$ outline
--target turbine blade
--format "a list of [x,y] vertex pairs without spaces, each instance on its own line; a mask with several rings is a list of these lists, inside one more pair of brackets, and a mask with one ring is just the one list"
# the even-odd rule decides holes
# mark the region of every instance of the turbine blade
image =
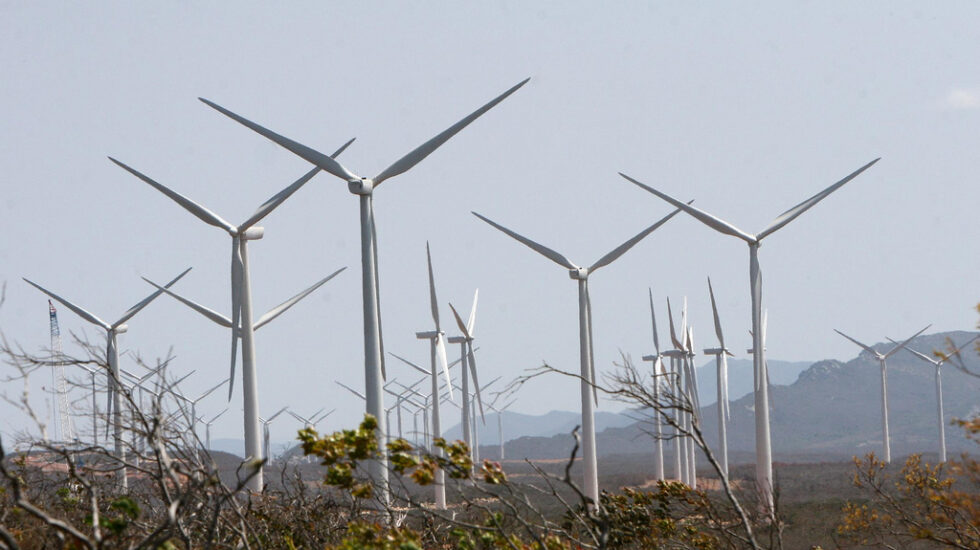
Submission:
[[659,358],[660,352],[659,338],[656,324],[656,319],[654,305],[652,295],[652,289],[648,288],[650,308],[652,323],[653,340],[655,345],[656,352]]
[[232,398],[235,379],[235,368],[236,364],[241,314],[241,301],[243,289],[244,271],[244,263],[241,251],[242,242],[239,237],[235,236],[232,241],[233,247],[232,255],[231,274],[232,283],[231,294],[232,309],[231,314],[232,331],[231,348],[230,378],[228,400]]
[[320,172],[320,167],[315,167],[306,173],[293,183],[270,198],[259,207],[254,214],[239,226],[239,232],[243,231],[251,227],[260,221],[270,213],[317,174]]
[[[918,351],[908,347],[904,348],[917,357],[921,359],[934,365],[937,365],[941,362]],[[890,338],[886,338],[895,345],[900,344],[894,340]]]
[[436,291],[434,283],[434,278],[430,250],[428,241],[427,240],[426,247],[428,274],[430,301],[430,305],[432,317],[434,321],[437,332],[441,331],[438,305],[436,295]]
[[529,78],[520,82],[450,127],[407,154],[387,168],[373,179],[374,185],[377,186],[387,179],[398,175],[412,168],[456,134],[483,114],[495,106],[525,84]]
[[304,290],[262,315],[254,325],[253,330],[257,330],[261,327],[270,322],[279,316],[301,300],[316,290],[321,286],[346,269],[346,266],[341,268]]
[[833,330],[848,340],[862,348],[873,355],[878,356],[879,354],[872,348],[862,343],[851,337],[836,329]]
[[138,178],[142,180],[170,198],[186,210],[206,223],[213,226],[218,227],[230,232],[235,232],[235,227],[208,209],[157,182],[138,171],[111,157],[107,157],[114,163]]
[[585,282],[586,306],[587,329],[588,335],[589,363],[591,386],[595,405],[598,404],[595,367],[593,346],[592,313],[591,302],[588,284],[588,279]]
[[425,369],[410,361],[390,351],[389,354],[400,360],[409,366],[426,375],[431,375],[431,372],[427,369]]
[[[131,318],[142,309],[162,294],[165,290],[159,289],[133,306],[123,314],[123,316],[113,324],[113,328],[120,326]],[[165,285],[164,284],[164,289],[168,289],[172,286],[190,271],[192,268],[189,267]]]
[[722,233],[734,236],[742,239],[751,244],[757,241],[756,237],[743,231],[731,224],[695,207],[689,205],[656,190],[620,172],[622,177],[673,205],[681,209],[708,226]]
[[33,282],[23,277],[24,281],[36,288],[74,312],[84,319],[107,330],[111,330],[112,326],[82,308],[71,303],[57,295],[47,290]]
[[355,395],[363,400],[366,400],[366,398],[363,394],[344,384],[338,381],[335,381],[335,383],[346,389]]
[[380,351],[380,362],[382,378],[382,382],[387,381],[383,333],[381,313],[381,303],[379,277],[378,248],[377,231],[374,214],[372,201],[369,207],[369,221],[371,230],[374,265],[374,280],[376,295],[376,312],[378,323],[378,339]]
[[[680,209],[676,209],[671,213],[645,229],[601,258],[588,268],[590,273],[616,260],[641,240],[665,223],[681,211]],[[694,201],[690,201],[689,204]]]
[[225,379],[208,390],[198,397],[198,398],[195,402],[199,401],[212,393],[220,387],[229,381],[229,379]]
[[485,425],[484,407],[482,401],[482,396],[477,373],[475,357],[472,346],[472,341],[467,342],[469,366],[474,385],[476,397],[480,412],[481,419]]
[[672,315],[672,310],[669,298],[670,297],[666,298],[668,310],[668,317],[670,333],[670,337],[673,345],[675,349],[682,350],[683,346],[679,339],[677,337],[675,330],[674,321]]
[[474,334],[475,323],[479,289],[476,289],[474,295],[469,317],[466,325],[468,337],[472,338]]
[[452,388],[452,381],[447,362],[447,353],[446,351],[444,337],[440,334],[436,339],[436,348],[437,364],[441,369],[446,380],[450,399],[454,401],[454,396]]
[[713,293],[713,289],[711,284],[710,277],[708,277],[709,292],[713,315],[716,334],[722,349],[725,349],[725,345],[721,326],[715,298]]
[[783,227],[841,187],[859,175],[880,160],[879,157],[858,169],[839,181],[830,186],[808,199],[791,208],[779,216],[765,229],[758,234],[757,238],[759,240]]
[[561,254],[551,249],[520,235],[498,224],[475,212],[471,212],[476,216],[487,223],[548,258],[562,266],[571,269],[577,269],[578,267]]
[[763,352],[765,352],[767,339],[767,331],[768,313],[768,309],[764,310],[762,315],[761,336],[761,340],[763,348]]
[[331,157],[283,136],[246,119],[204,98],[198,98],[204,103],[223,114],[276,143],[318,167],[346,181],[361,179],[357,176]]
[[227,328],[232,328],[231,320],[224,316],[202,305],[196,303],[168,289],[159,285],[146,277],[142,277],[143,280],[189,307],[207,318],[220,325]]
[[457,311],[451,303],[449,303],[451,309],[455,319],[458,327],[464,335],[465,337],[469,338],[469,336],[466,325],[463,322]]
[[931,327],[931,323],[913,335],[884,354],[884,358],[889,357],[907,345],[915,338],[921,334],[926,330]]

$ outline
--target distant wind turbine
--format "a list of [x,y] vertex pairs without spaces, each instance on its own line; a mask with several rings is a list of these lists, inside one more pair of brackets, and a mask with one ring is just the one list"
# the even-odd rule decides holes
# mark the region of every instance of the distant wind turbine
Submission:
[[733,356],[730,350],[726,347],[720,321],[715,298],[709,276],[708,280],[709,292],[711,302],[716,335],[719,343],[719,347],[704,349],[703,354],[716,357],[717,388],[717,395],[719,451],[719,460],[723,475],[728,476],[728,455],[727,432],[727,422],[730,417],[730,406],[728,392],[728,373],[727,356]]
[[[109,370],[108,377],[108,395],[107,414],[110,419],[113,429],[114,447],[113,453],[120,462],[120,466],[117,471],[117,482],[120,487],[126,488],[128,484],[125,463],[125,450],[123,446],[123,440],[121,416],[121,393],[117,385],[120,381],[119,358],[117,336],[129,330],[126,322],[159,296],[164,290],[157,290],[130,308],[115,323],[109,323],[25,278],[25,281],[74,312],[85,320],[104,329],[107,335],[107,343],[106,358]],[[165,285],[167,289],[178,281],[192,269],[188,268]]]
[[[204,98],[198,98],[204,103],[329,173],[347,182],[349,191],[360,198],[360,221],[365,361],[366,412],[376,417],[380,425],[384,410],[382,386],[385,375],[383,337],[381,328],[377,252],[377,239],[372,197],[375,189],[388,179],[408,171],[464,128],[525,84],[530,79],[525,79],[505,92],[404,156],[373,178],[365,178],[354,173],[329,156],[276,133],[244,118]],[[382,457],[379,461],[371,461],[368,468],[372,478],[378,481],[381,501],[387,502],[387,486],[388,474],[386,459]],[[377,432],[378,446],[384,446],[386,435],[382,429]]]
[[[664,355],[661,353],[657,328],[655,312],[652,295],[652,289],[648,289],[652,324],[652,330],[655,349],[655,354],[642,356],[642,360],[652,362],[652,387],[654,403],[660,403],[660,388],[667,376],[663,362]],[[655,455],[654,470],[655,480],[665,480],[662,423],[660,410],[654,410],[655,443]]]
[[882,399],[882,423],[883,445],[883,459],[885,463],[891,463],[891,455],[888,410],[887,371],[887,358],[904,348],[909,342],[926,330],[931,326],[931,323],[901,343],[896,345],[884,354],[836,329],[834,329],[837,333],[866,351],[878,360],[880,368]]
[[785,226],[877,162],[880,158],[872,161],[820,192],[779,215],[770,225],[757,234],[750,234],[719,218],[658,191],[622,173],[622,177],[684,211],[716,231],[742,239],[749,245],[749,272],[752,307],[752,315],[756,444],[756,482],[763,504],[769,514],[773,511],[773,490],[771,436],[769,421],[769,403],[765,359],[761,341],[762,279],[758,256],[758,250],[764,238]]
[[[915,350],[906,347],[907,350],[920,359],[934,365],[935,369],[935,375],[937,402],[937,406],[939,437],[939,463],[945,463],[947,459],[945,435],[945,428],[941,374],[941,368],[949,358],[956,356],[967,346],[978,339],[980,335],[972,338],[959,346],[954,348],[952,352],[941,358],[935,359]],[[893,340],[889,339],[892,343],[897,343]]]
[[515,232],[475,212],[473,214],[490,225],[556,263],[569,270],[569,277],[578,282],[579,314],[580,372],[581,384],[582,444],[584,471],[584,493],[596,506],[599,502],[594,411],[594,404],[597,404],[596,384],[592,342],[591,305],[588,287],[589,276],[600,268],[613,262],[645,237],[661,226],[680,211],[675,210],[602,257],[587,268],[580,267],[569,260],[563,255]]
[[461,354],[460,358],[462,366],[461,378],[462,408],[461,422],[463,429],[464,442],[470,447],[471,455],[474,460],[478,451],[474,450],[473,441],[470,426],[470,415],[471,409],[469,400],[470,395],[468,374],[472,376],[475,396],[480,408],[480,418],[485,422],[482,398],[477,373],[475,356],[473,350],[473,346],[478,290],[474,293],[473,302],[467,322],[465,324],[453,305],[449,303],[458,327],[464,336],[459,337],[453,337],[449,339],[449,343],[458,343],[461,347]]

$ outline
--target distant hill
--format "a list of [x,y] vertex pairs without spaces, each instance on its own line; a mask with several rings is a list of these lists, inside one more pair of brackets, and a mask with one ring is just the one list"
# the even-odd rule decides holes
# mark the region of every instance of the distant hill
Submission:
[[[800,373],[795,381],[788,385],[773,384],[771,391],[771,427],[774,458],[782,461],[838,459],[881,450],[881,410],[880,369],[877,361],[865,351],[845,364],[835,360],[818,361]],[[895,457],[917,452],[936,453],[938,445],[934,368],[905,350],[891,357],[888,364],[889,404],[892,452]],[[957,428],[947,425],[951,419],[980,414],[980,378],[965,374],[951,365],[942,368],[947,444],[950,455],[965,451],[976,451],[976,444],[968,441]],[[729,428],[729,444],[734,460],[752,461],[754,456],[754,417],[753,396],[749,394],[732,401]],[[625,427],[608,428],[597,435],[599,455],[650,453],[654,442],[643,432],[650,427],[633,424]],[[558,458],[566,456],[572,444],[567,433],[549,437],[526,437],[507,442],[507,458]],[[962,343],[977,333],[959,331],[922,336],[912,342],[911,347],[924,353],[943,348],[946,337]],[[716,445],[717,423],[716,404],[702,408],[703,430],[710,445]],[[980,372],[980,358],[972,351],[963,355],[967,365],[973,372]],[[481,450],[484,457],[497,456],[493,446]],[[873,345],[876,350],[890,349],[889,343]],[[775,361],[769,362],[775,380]]]
[[[503,424],[503,435],[505,441],[522,437],[547,436],[570,433],[574,427],[581,424],[581,414],[577,412],[561,411],[551,411],[543,415],[531,415],[505,411],[502,418]],[[624,414],[607,412],[596,412],[596,431],[601,431],[609,428],[622,427],[634,423],[635,419]],[[499,445],[497,413],[486,414],[486,426],[481,425],[479,431],[479,441],[481,445]],[[450,440],[463,439],[461,424],[457,423],[445,433],[445,437]]]
[[[747,359],[728,358],[729,392],[730,399],[737,399],[753,391],[753,363],[751,357]],[[770,382],[775,385],[788,385],[793,383],[799,375],[813,364],[809,361],[793,362],[777,360],[769,360]],[[717,367],[713,358],[697,368],[697,373],[701,403],[705,406],[717,402]]]

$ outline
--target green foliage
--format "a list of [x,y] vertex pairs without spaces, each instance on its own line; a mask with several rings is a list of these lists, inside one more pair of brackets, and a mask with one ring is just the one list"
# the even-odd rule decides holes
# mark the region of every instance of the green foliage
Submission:
[[331,550],[423,550],[418,533],[410,529],[400,528],[385,528],[378,524],[354,521],[349,524],[346,535],[338,545],[326,547]]

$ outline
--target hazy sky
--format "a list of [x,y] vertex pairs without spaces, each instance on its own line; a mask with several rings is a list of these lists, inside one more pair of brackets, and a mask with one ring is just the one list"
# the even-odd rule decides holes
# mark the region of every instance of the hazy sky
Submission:
[[[175,289],[227,314],[229,307],[229,235],[199,221],[155,190],[108,162],[110,154],[237,223],[310,168],[303,160],[204,106],[195,98],[204,96],[304,144],[329,152],[356,135],[342,163],[370,176],[528,75],[532,81],[412,170],[385,183],[376,194],[385,349],[427,362],[428,347],[413,332],[430,329],[424,243],[431,243],[444,324],[452,317],[446,302],[468,311],[474,288],[481,289],[477,333],[481,379],[512,378],[545,360],[562,369],[578,369],[577,290],[566,271],[471,216],[474,209],[587,265],[671,210],[664,202],[619,178],[619,170],[754,232],[766,226],[776,215],[878,156],[883,161],[766,241],[761,249],[771,357],[790,360],[854,357],[856,348],[831,331],[835,327],[872,342],[913,333],[929,322],[936,331],[974,328],[980,258],[976,255],[980,135],[979,4],[963,1],[929,9],[919,2],[773,2],[763,5],[669,2],[336,2],[135,3],[0,2],[0,164],[3,168],[0,279],[8,283],[0,326],[8,338],[34,350],[48,344],[46,298],[20,280],[24,275],[112,321],[151,290],[139,275],[165,280],[191,265],[195,268]],[[323,172],[263,222],[267,236],[249,247],[257,315],[343,265],[351,268],[256,335],[261,407],[266,413],[288,404],[304,415],[322,406],[339,408],[325,427],[352,426],[364,407],[332,381],[363,387],[358,207],[343,181]],[[652,286],[661,320],[666,317],[664,298],[688,296],[697,346],[715,345],[705,278],[711,274],[731,348],[741,350],[750,344],[747,246],[681,215],[592,279],[597,368],[606,371],[623,351],[637,357],[652,350],[646,292]],[[132,320],[120,346],[152,358],[175,346],[175,371],[198,370],[184,386],[195,393],[228,376],[228,332],[165,296]],[[577,382],[553,377],[528,386],[513,409],[530,413],[578,408]],[[241,437],[240,381],[231,408],[215,428],[215,437]],[[101,340],[101,332],[60,307],[63,332],[81,331]],[[0,430],[8,434],[27,422],[2,404]],[[227,405],[216,395],[198,409],[213,415]],[[414,374],[389,360],[389,376],[414,380]],[[288,434],[293,420],[275,425]]]

